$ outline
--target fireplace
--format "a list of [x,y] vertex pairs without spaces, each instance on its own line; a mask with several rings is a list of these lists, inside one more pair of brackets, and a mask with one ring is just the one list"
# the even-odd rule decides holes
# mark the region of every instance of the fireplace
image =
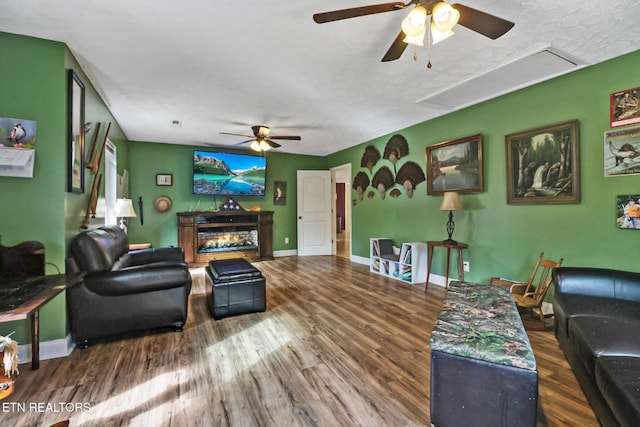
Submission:
[[258,231],[257,227],[227,227],[208,230],[202,230],[198,231],[198,253],[202,254],[232,251],[247,250],[256,250],[258,247]]
[[242,257],[252,261],[273,259],[273,211],[246,211],[241,209],[232,211],[210,211],[182,212],[178,213],[178,245],[184,249],[186,262],[192,267],[202,267],[212,260]]

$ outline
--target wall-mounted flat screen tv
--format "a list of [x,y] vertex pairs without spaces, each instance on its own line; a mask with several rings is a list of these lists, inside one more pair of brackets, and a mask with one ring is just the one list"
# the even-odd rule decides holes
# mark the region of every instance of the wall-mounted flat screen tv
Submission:
[[199,151],[194,151],[193,158],[193,193],[204,195],[241,195],[264,196],[266,184],[266,157],[240,154]]

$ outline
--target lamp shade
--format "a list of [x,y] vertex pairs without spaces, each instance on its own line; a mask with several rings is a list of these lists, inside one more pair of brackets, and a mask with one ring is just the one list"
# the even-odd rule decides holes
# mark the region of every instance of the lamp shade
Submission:
[[445,192],[444,195],[443,201],[440,207],[440,210],[449,211],[453,211],[464,210],[458,192]]
[[130,199],[123,198],[121,199],[117,199],[116,208],[116,216],[124,218],[125,217],[135,217],[137,216],[133,207],[132,200]]
[[432,22],[433,24],[439,32],[447,33],[456,25],[458,21],[460,16],[459,12],[455,9],[449,4],[445,2],[439,2],[434,8],[432,14]]
[[269,150],[272,148],[269,144],[265,139],[260,138],[260,139],[254,139],[250,145],[250,148],[254,150],[254,151],[261,152]]
[[422,46],[426,30],[426,26],[427,12],[425,8],[420,5],[416,6],[402,22],[401,27],[406,36],[403,41],[407,43]]

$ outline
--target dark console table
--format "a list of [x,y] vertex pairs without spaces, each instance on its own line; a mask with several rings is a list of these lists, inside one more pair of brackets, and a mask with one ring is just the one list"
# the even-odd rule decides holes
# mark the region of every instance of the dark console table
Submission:
[[31,319],[32,369],[39,369],[39,310],[47,303],[66,289],[79,281],[82,277],[81,272],[67,275],[63,274],[33,277],[16,280],[6,278],[0,278],[0,323],[12,321]]

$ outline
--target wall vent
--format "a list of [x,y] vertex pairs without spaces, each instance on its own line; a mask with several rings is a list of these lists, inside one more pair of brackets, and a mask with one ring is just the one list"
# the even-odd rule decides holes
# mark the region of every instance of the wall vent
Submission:
[[551,47],[547,47],[500,67],[471,79],[445,90],[418,100],[418,103],[429,104],[456,109],[475,104],[534,84],[576,70],[581,67],[581,62]]

